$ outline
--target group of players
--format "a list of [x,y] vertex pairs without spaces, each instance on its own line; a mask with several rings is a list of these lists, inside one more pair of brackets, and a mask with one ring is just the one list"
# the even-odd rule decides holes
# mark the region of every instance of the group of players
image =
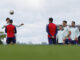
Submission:
[[[74,26],[76,25],[75,21],[72,21],[71,26],[70,28],[67,24],[67,21],[65,20],[61,23],[63,24],[58,26],[60,27],[57,27],[57,25],[53,23],[53,18],[49,18],[49,23],[46,28],[46,30],[48,34],[48,40],[50,45],[55,44],[78,44],[78,37],[80,36],[80,32],[78,28],[79,27]],[[12,20],[9,18],[6,19],[7,25],[6,25],[1,28],[5,28],[5,32],[7,33],[6,43],[9,44],[16,44],[16,39],[17,29],[15,28],[23,26],[25,24],[21,24],[17,26],[18,25],[13,25],[13,20]]]
[[17,29],[15,28],[23,26],[24,24],[17,25],[13,25],[13,20],[9,19],[11,18],[6,18],[7,25],[5,25],[1,28],[4,29],[5,27],[5,33],[7,33],[6,43],[9,44],[16,44],[16,39]]
[[78,37],[80,36],[80,32],[78,28],[79,27],[74,26],[76,25],[75,21],[73,21],[71,22],[71,26],[69,26],[67,25],[67,21],[65,20],[61,23],[63,24],[58,26],[60,27],[57,27],[57,25],[53,23],[53,18],[49,18],[49,24],[47,26],[46,30],[48,34],[48,40],[50,45],[55,44],[78,44]]

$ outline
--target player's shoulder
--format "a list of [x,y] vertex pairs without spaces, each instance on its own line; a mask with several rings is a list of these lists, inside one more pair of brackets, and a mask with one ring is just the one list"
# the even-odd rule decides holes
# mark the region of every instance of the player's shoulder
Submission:
[[60,30],[56,33],[61,34],[65,33],[64,32],[63,30]]
[[11,27],[15,27],[15,25],[11,24],[6,26],[9,27],[10,26]]
[[17,26],[13,25],[11,26],[15,27]]
[[11,25],[6,25],[6,27],[10,26]]
[[48,26],[52,26],[56,27],[56,24],[52,23],[49,23]]
[[57,30],[60,32],[64,32],[64,30]]
[[79,28],[77,27],[74,28],[77,30],[79,30]]
[[70,27],[68,26],[65,27],[66,29],[70,29]]
[[61,31],[59,29],[57,33],[60,33]]
[[65,28],[69,28],[69,26],[65,26],[67,27],[63,27]]
[[78,27],[70,27],[70,29],[78,29]]
[[50,23],[50,25],[52,25],[56,26],[56,24],[54,23]]
[[53,23],[51,24],[55,25],[57,24]]

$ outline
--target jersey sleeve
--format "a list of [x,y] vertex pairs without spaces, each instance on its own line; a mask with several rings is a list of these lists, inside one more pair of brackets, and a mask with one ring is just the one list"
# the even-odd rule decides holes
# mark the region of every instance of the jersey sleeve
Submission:
[[5,27],[5,33],[7,33],[7,27]]
[[52,36],[49,31],[49,28],[47,24],[46,31],[50,36]]
[[70,31],[70,27],[68,25],[67,29],[68,27],[68,31]]
[[70,27],[69,26],[67,27],[68,31],[68,35],[67,36],[69,37],[71,33]]
[[56,38],[58,41],[58,33],[57,31]]
[[80,34],[78,27],[76,31],[77,33],[77,38],[78,36],[79,38]]
[[63,34],[63,41],[65,38],[65,33],[64,30],[62,36]]
[[63,37],[63,41],[65,39],[65,35],[64,30],[62,35]]
[[7,25],[5,25],[1,28],[3,29],[6,28]]
[[56,30],[55,37],[57,35],[58,31],[57,27],[56,25]]
[[21,27],[21,25],[13,25],[17,28]]
[[17,30],[15,26],[15,35],[17,32]]

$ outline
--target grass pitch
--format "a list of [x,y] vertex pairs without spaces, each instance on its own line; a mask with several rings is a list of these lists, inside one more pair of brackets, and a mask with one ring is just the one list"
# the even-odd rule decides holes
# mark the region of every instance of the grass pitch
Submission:
[[4,46],[6,45],[0,45],[0,60],[80,60],[80,46],[76,46],[66,45],[65,46],[59,45],[50,45],[52,46],[44,45],[32,45],[34,46],[30,45],[10,45]]

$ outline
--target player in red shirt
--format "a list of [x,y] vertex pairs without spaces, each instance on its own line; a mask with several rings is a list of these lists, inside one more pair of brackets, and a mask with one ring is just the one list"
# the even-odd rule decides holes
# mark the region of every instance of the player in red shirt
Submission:
[[13,22],[11,19],[9,22],[9,25],[7,25],[5,31],[7,34],[7,42],[6,40],[7,44],[15,44],[16,42],[15,35],[17,32],[16,27],[12,24]]
[[57,28],[56,24],[52,23],[53,22],[53,18],[49,18],[49,24],[47,26],[46,30],[48,34],[48,39],[50,46],[52,44],[56,44],[56,40]]

